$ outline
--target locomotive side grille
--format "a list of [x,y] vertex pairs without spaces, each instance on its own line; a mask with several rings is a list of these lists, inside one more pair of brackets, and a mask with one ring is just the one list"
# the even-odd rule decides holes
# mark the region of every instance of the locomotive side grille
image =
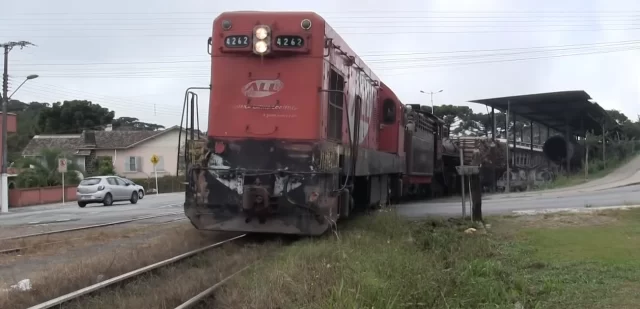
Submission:
[[344,97],[343,90],[344,92],[344,78],[335,71],[336,70],[330,69],[329,84],[328,114],[327,137],[334,140],[341,141],[342,139],[342,121]]

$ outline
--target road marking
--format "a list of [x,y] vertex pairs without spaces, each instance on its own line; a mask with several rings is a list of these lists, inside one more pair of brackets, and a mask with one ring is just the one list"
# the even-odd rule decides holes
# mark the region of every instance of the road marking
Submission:
[[588,212],[592,212],[604,210],[611,210],[615,209],[622,210],[627,210],[635,208],[640,208],[640,205],[621,205],[619,206],[608,206],[594,207],[572,208],[557,208],[541,209],[519,210],[512,211],[513,214],[520,215],[532,215],[554,213],[558,213],[565,212],[569,213]]

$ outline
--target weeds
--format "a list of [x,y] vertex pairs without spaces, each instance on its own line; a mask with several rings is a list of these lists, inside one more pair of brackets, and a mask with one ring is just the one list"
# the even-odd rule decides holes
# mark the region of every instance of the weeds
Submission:
[[[150,237],[140,240],[129,245],[119,244],[112,249],[100,250],[88,250],[83,255],[59,265],[51,263],[44,272],[29,278],[32,283],[32,289],[24,292],[15,291],[5,292],[0,291],[0,308],[24,308],[28,307],[124,273],[203,246],[228,235],[202,233],[196,230],[188,223],[183,222],[174,224]],[[19,264],[15,262],[14,267],[19,268]]]
[[[455,220],[432,220],[425,222],[406,222],[390,213],[381,213],[355,220],[342,228],[340,240],[333,237],[302,241],[284,249],[280,255],[258,268],[253,275],[240,278],[217,294],[217,305],[223,308],[511,308],[518,305],[527,308],[599,308],[610,305],[634,304],[629,299],[640,300],[631,290],[639,286],[633,278],[640,274],[635,261],[640,255],[640,244],[632,238],[633,249],[624,249],[630,246],[628,234],[634,231],[635,221],[610,219],[617,228],[612,229],[611,225],[581,226],[583,220],[563,220],[564,226],[549,230],[532,226],[523,227],[513,218],[497,218],[490,233],[463,233],[471,224]],[[611,250],[603,256],[591,253],[599,250]],[[588,214],[598,218],[609,214]],[[617,217],[637,218],[638,215]],[[605,245],[617,242],[623,242],[618,245]],[[550,220],[539,216],[536,220]]]

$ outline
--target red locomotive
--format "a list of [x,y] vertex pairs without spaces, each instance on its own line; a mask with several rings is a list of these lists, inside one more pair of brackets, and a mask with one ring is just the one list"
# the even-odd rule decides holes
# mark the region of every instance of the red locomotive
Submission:
[[418,106],[405,107],[389,87],[381,81],[320,15],[309,12],[224,12],[215,19],[210,45],[212,63],[207,142],[189,168],[185,207],[185,214],[198,229],[232,231],[316,235],[324,233],[341,218],[348,217],[356,208],[383,204],[408,196],[429,193],[435,174],[445,172],[443,161],[443,121]]

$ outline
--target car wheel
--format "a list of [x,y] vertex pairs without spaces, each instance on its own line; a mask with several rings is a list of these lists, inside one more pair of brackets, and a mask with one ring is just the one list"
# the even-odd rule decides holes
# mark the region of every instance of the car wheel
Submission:
[[78,206],[81,208],[83,208],[88,204],[85,202],[78,202]]
[[141,190],[139,190],[138,193],[138,197],[139,199],[143,199],[144,195],[144,192]]
[[113,203],[112,195],[109,193],[107,193],[103,201],[104,206],[111,206]]
[[130,202],[132,203],[130,204],[136,204],[138,200],[139,195],[138,194],[140,193],[136,192],[133,192],[131,196]]

